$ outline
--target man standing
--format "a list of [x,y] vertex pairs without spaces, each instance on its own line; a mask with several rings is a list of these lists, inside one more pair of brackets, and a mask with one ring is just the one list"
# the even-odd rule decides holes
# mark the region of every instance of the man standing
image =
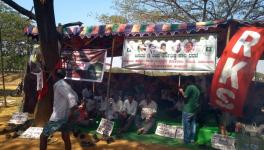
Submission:
[[125,100],[123,105],[122,112],[120,114],[120,127],[121,125],[119,132],[119,134],[123,132],[126,132],[133,122],[137,111],[137,107],[138,103],[134,100],[134,98],[131,93],[128,97],[129,98]]
[[40,137],[40,150],[46,150],[47,148],[47,138],[57,131],[61,131],[63,133],[61,134],[65,145],[65,150],[71,150],[71,144],[69,132],[69,127],[67,127],[67,123],[69,119],[70,119],[75,108],[77,108],[77,103],[78,97],[76,93],[71,87],[64,79],[64,78],[66,74],[64,70],[60,69],[56,71],[55,76],[55,84],[53,85],[54,93],[53,111],[49,120],[43,128],[43,130]]
[[136,125],[138,129],[138,134],[146,134],[149,130],[154,125],[155,121],[155,115],[157,111],[157,106],[156,102],[152,100],[151,95],[148,94],[146,97],[146,99],[141,101],[139,105],[139,107],[141,110],[141,116],[136,118]]
[[185,99],[184,105],[183,108],[182,117],[184,133],[184,143],[186,144],[190,143],[194,143],[195,139],[196,131],[196,115],[199,109],[199,103],[200,91],[198,87],[194,84],[195,82],[195,78],[192,76],[190,76],[186,82],[187,86],[185,90],[184,91],[181,87],[179,90],[179,91],[183,96]]

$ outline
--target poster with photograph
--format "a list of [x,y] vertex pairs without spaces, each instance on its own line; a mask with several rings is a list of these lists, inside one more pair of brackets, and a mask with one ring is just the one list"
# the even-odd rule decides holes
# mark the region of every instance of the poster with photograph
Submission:
[[214,134],[211,140],[212,147],[217,149],[224,150],[233,150],[237,149],[235,147],[235,138],[233,137],[223,135],[219,134]]
[[14,112],[11,118],[8,122],[10,124],[15,124],[19,125],[20,124],[24,124],[28,119],[28,113],[19,112],[15,112],[15,114]]
[[205,34],[201,35],[195,35],[175,37],[157,38],[131,38],[125,39],[123,49],[122,63],[122,67],[130,69],[135,69],[158,70],[165,70],[188,71],[214,71],[216,66],[217,37],[215,34]]
[[176,128],[178,127],[171,125],[167,125],[162,123],[158,123],[155,133],[157,135],[166,137],[175,138],[176,136]]
[[41,127],[29,127],[27,130],[20,135],[20,138],[33,139],[39,139],[41,134],[43,130],[43,128]]
[[83,49],[76,51],[69,50],[64,48],[61,52],[62,68],[66,69],[66,79],[95,82],[102,82],[105,66],[105,62],[107,54],[107,50],[105,49]]
[[107,135],[110,136],[113,130],[114,124],[114,122],[106,119],[102,118],[98,127],[96,131],[98,133],[103,135]]
[[176,129],[176,133],[175,137],[178,139],[183,139],[184,138],[184,134],[183,127],[181,126],[177,126]]

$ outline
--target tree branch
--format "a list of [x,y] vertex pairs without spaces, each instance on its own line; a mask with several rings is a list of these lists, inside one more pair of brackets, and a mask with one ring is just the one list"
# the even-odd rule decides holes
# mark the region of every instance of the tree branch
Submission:
[[12,0],[2,0],[2,1],[11,7],[16,10],[20,13],[30,18],[31,19],[36,20],[35,14],[34,14],[30,11],[27,10],[16,3]]
[[207,8],[206,10],[207,2],[209,0],[203,0],[204,2],[203,12],[203,16],[202,21],[205,21],[206,20],[206,16]]
[[252,6],[248,11],[246,15],[245,15],[243,19],[246,19],[255,8],[256,4],[257,4],[258,0],[255,0]]
[[237,0],[234,1],[231,5],[230,7],[230,5],[228,1],[229,0],[226,0],[226,2],[228,6],[228,10],[226,15],[225,18],[229,18],[227,17],[231,15],[232,19],[233,18],[232,11],[233,8],[237,2]]
[[190,18],[196,22],[198,22],[198,20],[192,15],[182,7],[176,2],[178,1],[172,1],[175,5],[177,7]]
[[62,28],[65,28],[71,26],[75,26],[76,25],[81,26],[83,23],[79,21],[77,22],[73,22],[62,25]]

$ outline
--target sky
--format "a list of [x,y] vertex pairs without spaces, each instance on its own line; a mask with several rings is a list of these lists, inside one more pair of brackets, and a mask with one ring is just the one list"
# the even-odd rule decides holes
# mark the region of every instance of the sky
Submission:
[[[116,11],[112,8],[112,0],[54,0],[54,10],[55,14],[56,24],[61,23],[63,24],[73,22],[80,21],[84,23],[84,25],[88,26],[102,24],[97,21],[96,16],[96,15],[105,14],[113,15]],[[28,10],[32,8],[33,4],[33,0],[13,0],[17,3]]]

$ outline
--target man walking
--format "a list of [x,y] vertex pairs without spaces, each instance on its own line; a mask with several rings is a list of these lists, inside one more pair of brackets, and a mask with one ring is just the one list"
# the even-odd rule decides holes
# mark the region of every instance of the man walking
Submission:
[[199,109],[199,103],[200,91],[198,87],[194,84],[195,82],[195,78],[192,76],[190,76],[186,82],[187,86],[184,91],[181,87],[179,90],[179,91],[185,99],[184,104],[182,115],[183,128],[184,132],[184,143],[186,144],[190,143],[194,143],[195,139],[196,131],[196,116]]
[[47,141],[48,137],[52,135],[53,133],[57,131],[61,131],[63,133],[61,134],[65,145],[65,150],[71,150],[71,144],[69,132],[69,127],[67,127],[67,123],[73,111],[77,106],[77,103],[78,97],[76,93],[71,87],[64,79],[64,78],[66,74],[64,70],[60,69],[56,71],[55,76],[55,82],[53,86],[54,92],[54,94],[53,111],[49,120],[43,128],[43,130],[40,137],[40,150],[46,150],[47,148]]

